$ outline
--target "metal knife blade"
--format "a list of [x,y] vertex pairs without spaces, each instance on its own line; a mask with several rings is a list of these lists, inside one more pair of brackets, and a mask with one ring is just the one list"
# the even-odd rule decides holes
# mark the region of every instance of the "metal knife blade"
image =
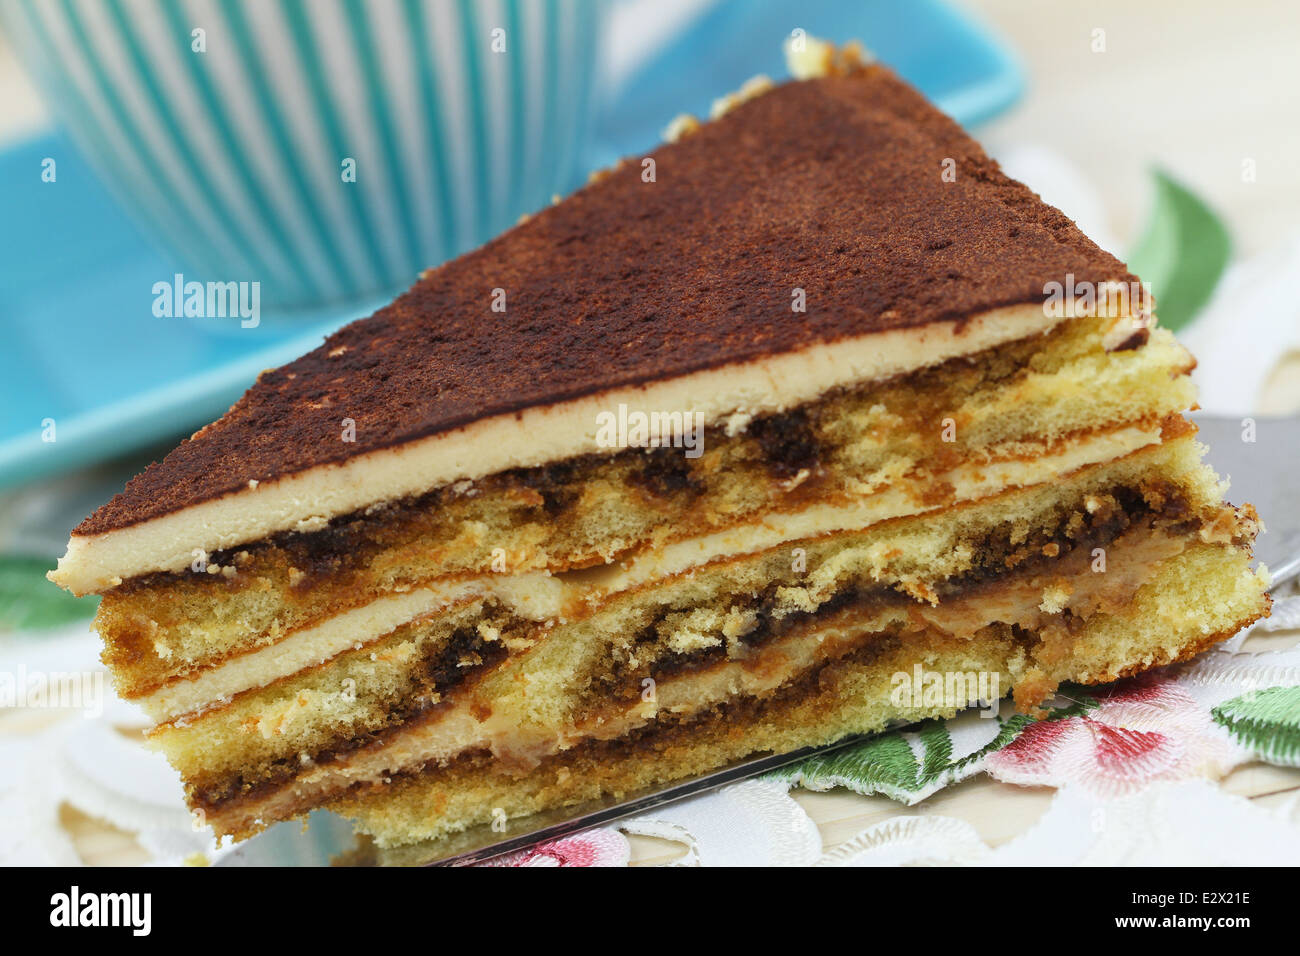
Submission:
[[1229,500],[1235,504],[1252,503],[1259,513],[1265,528],[1256,541],[1254,556],[1272,572],[1274,588],[1300,573],[1300,416],[1268,418],[1227,418],[1197,413],[1191,416],[1200,429],[1199,440],[1208,446],[1207,460],[1222,477],[1230,480]]

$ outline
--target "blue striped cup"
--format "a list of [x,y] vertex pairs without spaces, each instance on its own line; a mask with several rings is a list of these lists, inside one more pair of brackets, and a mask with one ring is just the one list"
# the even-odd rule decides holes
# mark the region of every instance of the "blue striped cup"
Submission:
[[586,138],[601,4],[579,0],[26,0],[0,0],[0,23],[58,116],[121,202],[145,224],[195,280],[259,281],[263,306],[303,307],[371,298],[407,287],[422,269],[475,247],[572,186]]

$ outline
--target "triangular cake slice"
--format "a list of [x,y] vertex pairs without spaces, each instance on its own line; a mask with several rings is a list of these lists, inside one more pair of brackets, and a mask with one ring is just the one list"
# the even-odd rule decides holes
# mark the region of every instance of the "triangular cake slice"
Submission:
[[383,846],[408,843],[483,823],[656,785],[763,751],[779,752],[935,716],[1007,694],[1032,711],[1065,682],[1099,683],[1192,655],[1268,612],[1264,577],[1249,569],[1254,510],[1227,506],[1181,412],[1194,404],[1190,357],[1153,319],[1135,276],[1024,186],[1008,178],[963,131],[885,68],[818,46],[817,69],[786,85],[752,84],[707,123],[679,122],[676,141],[624,163],[483,247],[428,273],[399,300],[291,364],[266,373],[223,418],[194,435],[78,527],[53,579],[73,592],[104,595],[96,622],[117,689],[158,721],[150,736],[183,775],[190,801],[220,833],[241,835],[325,805],[350,815]]

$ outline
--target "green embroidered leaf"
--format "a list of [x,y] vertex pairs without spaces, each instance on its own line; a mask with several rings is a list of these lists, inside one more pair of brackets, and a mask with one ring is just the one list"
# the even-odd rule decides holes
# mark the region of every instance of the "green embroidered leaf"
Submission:
[[54,627],[91,616],[95,613],[98,599],[73,597],[45,579],[45,573],[53,567],[53,562],[38,558],[0,557],[0,631]]
[[1231,244],[1226,227],[1211,209],[1191,191],[1161,170],[1154,170],[1156,196],[1153,210],[1134,249],[1129,254],[1128,263],[1131,270],[1150,286],[1156,301],[1156,312],[1160,325],[1175,331],[1187,324],[1210,298],[1228,262]]
[[1300,686],[1270,688],[1251,692],[1221,703],[1211,711],[1214,720],[1229,730],[1238,743],[1252,751],[1264,761],[1281,766],[1300,766]]
[[919,788],[919,766],[911,747],[899,731],[887,733],[851,747],[823,756],[815,756],[772,772],[768,777],[815,790],[824,790],[841,784],[861,793],[885,792],[890,794],[914,791]]
[[950,767],[952,756],[952,740],[943,720],[930,720],[923,723],[918,730],[918,736],[924,749],[922,762],[919,774],[919,783],[926,784],[938,779]]

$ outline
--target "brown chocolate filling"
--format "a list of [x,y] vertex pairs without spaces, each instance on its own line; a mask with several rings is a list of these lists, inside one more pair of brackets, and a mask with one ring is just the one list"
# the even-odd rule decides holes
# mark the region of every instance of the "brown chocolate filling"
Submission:
[[692,470],[689,459],[678,449],[667,447],[649,449],[645,454],[646,462],[635,477],[636,484],[657,499],[671,499],[677,496],[695,497],[704,490],[705,481]]
[[821,462],[821,448],[813,425],[818,405],[800,407],[784,413],[757,418],[749,425],[749,432],[757,442],[767,466],[773,475],[780,479],[789,479],[803,470],[814,471]]

